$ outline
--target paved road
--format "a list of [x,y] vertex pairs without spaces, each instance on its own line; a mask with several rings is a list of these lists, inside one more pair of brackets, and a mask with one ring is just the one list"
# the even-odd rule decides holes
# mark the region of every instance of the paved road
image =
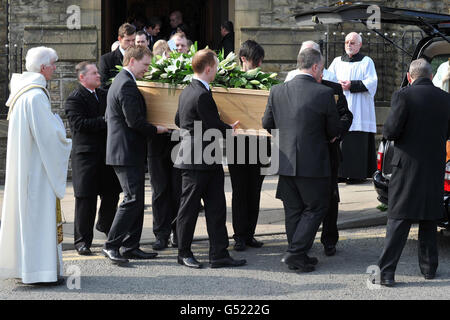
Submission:
[[[413,227],[407,244],[398,267],[396,278],[398,285],[394,288],[377,288],[366,284],[370,274],[366,273],[368,266],[375,264],[382,249],[385,232],[384,227],[342,230],[337,255],[333,257],[326,257],[319,242],[319,233],[310,255],[318,257],[319,263],[315,272],[307,274],[290,271],[280,261],[287,244],[284,236],[278,235],[267,236],[259,238],[266,243],[261,249],[250,249],[244,252],[230,252],[234,257],[247,259],[249,264],[241,268],[219,269],[204,268],[199,271],[180,266],[176,262],[176,252],[173,248],[163,251],[157,259],[148,261],[133,261],[126,267],[114,266],[100,254],[100,248],[94,248],[95,255],[91,257],[81,257],[71,250],[64,251],[65,272],[67,276],[73,275],[76,270],[80,272],[79,282],[70,278],[68,282],[74,288],[70,289],[66,286],[54,287],[40,287],[24,285],[14,280],[0,280],[0,299],[57,299],[82,300],[87,299],[178,300],[183,299],[192,300],[235,300],[248,299],[252,300],[339,299],[389,300],[404,299],[447,299],[450,295],[450,237],[439,236],[440,262],[436,279],[425,281],[420,274],[417,259],[417,227]],[[194,252],[201,261],[207,263],[208,241],[199,241],[194,243]],[[151,250],[148,245],[142,249]]]

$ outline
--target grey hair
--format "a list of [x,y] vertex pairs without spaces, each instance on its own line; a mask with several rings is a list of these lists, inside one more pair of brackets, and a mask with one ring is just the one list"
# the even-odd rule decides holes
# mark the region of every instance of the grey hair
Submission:
[[303,42],[299,51],[299,53],[308,48],[311,48],[316,50],[320,52],[320,45],[315,42],[311,40],[308,40]]
[[302,70],[307,70],[311,68],[314,64],[319,64],[322,60],[323,59],[322,54],[318,51],[312,48],[307,48],[305,49],[299,53],[297,60],[297,64],[299,69]]
[[416,79],[424,77],[428,78],[432,76],[432,69],[431,64],[427,62],[424,58],[420,58],[411,62],[409,69],[409,71],[411,78]]
[[47,66],[54,62],[58,60],[58,56],[55,50],[47,47],[42,46],[40,47],[35,47],[28,50],[25,60],[26,62],[26,67],[27,71],[39,73],[42,65]]
[[87,73],[88,69],[87,67],[90,65],[92,65],[96,66],[96,64],[95,62],[87,61],[83,61],[76,65],[75,70],[77,74],[77,78],[78,80],[80,79],[80,75],[84,75]]

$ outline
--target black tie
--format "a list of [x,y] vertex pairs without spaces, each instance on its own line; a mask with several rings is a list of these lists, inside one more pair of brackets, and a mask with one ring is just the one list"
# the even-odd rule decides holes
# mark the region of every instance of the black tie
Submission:
[[99,101],[99,100],[96,94],[95,90],[93,91],[92,92],[92,93],[96,100]]

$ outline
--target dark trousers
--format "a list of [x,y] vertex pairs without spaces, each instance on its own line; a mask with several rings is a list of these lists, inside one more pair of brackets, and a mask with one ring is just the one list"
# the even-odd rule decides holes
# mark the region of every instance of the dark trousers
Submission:
[[148,167],[152,189],[153,232],[157,239],[168,239],[172,230],[175,230],[176,224],[175,220],[178,212],[180,202],[181,190],[181,173],[180,169],[174,168],[169,153],[167,157],[163,156],[159,157],[148,157]]
[[[415,222],[412,220],[404,220],[388,219],[385,243],[384,249],[379,259],[378,265],[380,269],[382,278],[393,279],[399,259],[407,240],[411,225]],[[438,265],[437,232],[437,221],[424,221],[419,221],[419,243],[418,250],[419,266],[422,274],[436,273]]]
[[113,166],[121,186],[125,197],[119,206],[109,233],[107,242],[105,244],[105,249],[118,249],[123,246],[123,252],[127,252],[139,248],[139,243],[142,232],[144,216],[144,201],[145,191],[144,193],[145,168],[144,164],[141,166]]
[[[93,229],[95,220],[97,205],[97,196],[93,196],[91,197],[76,197],[75,200],[74,234],[74,244],[77,249],[83,246],[90,247],[93,240]],[[100,195],[101,201],[98,213],[97,225],[97,229],[103,232],[108,233],[110,229],[116,213],[119,197],[119,193],[110,193],[108,194]]]
[[253,239],[260,209],[260,195],[264,176],[260,174],[260,165],[237,164],[231,165],[228,165],[232,186],[232,218],[234,233],[233,239],[238,240],[247,241]]
[[344,135],[341,143],[341,147],[343,160],[339,168],[339,177],[343,178],[360,179],[371,178],[376,169],[376,159],[375,138],[375,134],[373,133],[357,131],[350,131]]
[[327,213],[329,204],[330,182],[330,178],[313,178],[282,176],[280,174],[277,190],[277,197],[283,201],[285,216],[286,231],[288,243],[288,252],[305,256],[312,246],[318,229],[324,217]]
[[328,211],[323,220],[322,225],[321,243],[325,246],[334,246],[338,243],[339,234],[337,226],[338,211],[339,195],[337,177],[337,170],[334,175],[332,172],[330,187],[330,198],[329,207]]
[[222,168],[213,170],[182,170],[182,191],[179,210],[177,218],[178,254],[181,257],[188,257],[193,256],[191,247],[200,206],[200,200],[203,199],[208,236],[209,236],[210,248],[209,256],[210,260],[220,259],[229,256],[227,249],[229,244],[226,223],[226,202],[224,190],[224,173]]

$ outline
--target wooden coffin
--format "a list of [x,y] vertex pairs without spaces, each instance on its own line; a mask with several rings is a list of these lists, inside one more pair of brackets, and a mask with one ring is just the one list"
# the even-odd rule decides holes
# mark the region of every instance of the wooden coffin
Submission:
[[[262,118],[264,114],[269,94],[269,91],[261,90],[239,89],[232,88],[228,89],[216,87],[212,89],[214,99],[217,105],[222,121],[230,124],[240,120],[239,133],[267,135],[268,134],[262,127]],[[179,86],[175,88],[171,87],[167,84],[151,82],[137,81],[138,87],[145,100],[147,108],[147,121],[155,125],[163,125],[170,129],[178,129],[174,122],[178,104],[178,99],[184,87]]]

